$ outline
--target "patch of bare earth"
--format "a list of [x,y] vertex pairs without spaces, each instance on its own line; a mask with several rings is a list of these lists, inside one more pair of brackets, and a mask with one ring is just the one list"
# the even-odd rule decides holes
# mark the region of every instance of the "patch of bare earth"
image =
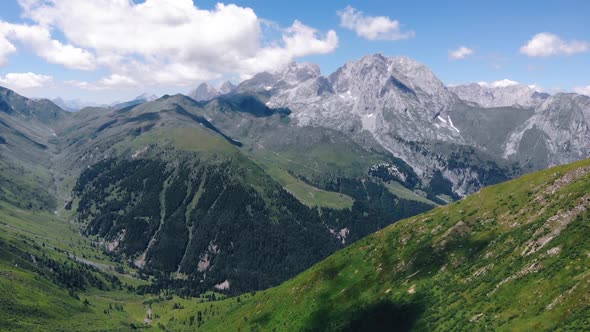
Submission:
[[437,246],[439,250],[444,249],[448,243],[452,241],[462,237],[470,232],[471,228],[463,221],[460,221],[445,231],[441,237],[440,241]]
[[590,166],[586,166],[575,169],[568,172],[556,180],[551,184],[542,189],[543,185],[536,186],[532,191],[537,193],[532,201],[528,204],[515,215],[513,219],[515,221],[509,226],[512,228],[531,223],[544,214],[548,205],[547,197],[556,193],[560,190],[590,173]]
[[579,284],[579,282],[578,282],[571,288],[565,292],[556,297],[550,304],[546,306],[546,310],[552,310],[553,308],[564,300],[564,298],[571,294],[575,291]]
[[523,277],[528,274],[532,273],[537,272],[542,268],[542,265],[535,260],[528,266],[526,266],[516,273],[508,277],[503,280],[498,284],[495,287],[491,292],[486,295],[488,296],[493,295],[501,286],[510,281],[518,279]]
[[522,256],[528,256],[535,253],[548,244],[551,240],[560,235],[563,230],[579,215],[587,210],[590,206],[590,194],[587,194],[581,198],[571,210],[559,210],[557,214],[549,218],[533,235],[533,240],[528,241],[522,253]]

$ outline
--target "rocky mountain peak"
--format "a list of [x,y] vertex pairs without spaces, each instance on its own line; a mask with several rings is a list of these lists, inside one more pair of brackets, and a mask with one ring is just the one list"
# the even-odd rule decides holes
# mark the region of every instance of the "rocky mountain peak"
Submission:
[[370,81],[375,82],[381,82],[387,79],[388,65],[385,57],[379,54],[375,54],[365,56],[359,60],[346,63],[343,67],[338,68],[334,73],[329,76],[330,81],[337,92],[361,92],[362,88],[367,86],[366,82]]
[[404,56],[398,56],[390,59],[390,65],[389,70],[393,77],[394,76],[403,78],[415,89],[430,95],[446,94],[448,99],[450,97],[444,84],[427,66],[408,57]]
[[287,83],[294,84],[301,82],[307,81],[307,80],[321,76],[320,68],[317,64],[305,63],[301,63],[291,62],[280,71],[277,75],[277,79],[286,81]]
[[220,95],[220,92],[214,87],[208,83],[206,82],[202,82],[196,89],[190,93],[189,92],[189,96],[198,101],[204,101],[212,99]]
[[236,86],[232,83],[230,81],[226,81],[220,86],[219,91],[222,94],[226,94],[231,93],[235,90]]
[[237,86],[236,91],[243,93],[244,92],[249,92],[266,91],[271,90],[276,83],[276,79],[274,75],[268,72],[262,72],[254,75],[253,77],[242,82]]

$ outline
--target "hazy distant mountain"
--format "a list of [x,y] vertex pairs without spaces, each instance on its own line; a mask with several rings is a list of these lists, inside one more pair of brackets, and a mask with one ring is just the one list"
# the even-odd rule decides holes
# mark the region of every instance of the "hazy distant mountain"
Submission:
[[73,99],[65,100],[60,97],[51,100],[60,107],[65,110],[73,112],[77,111],[86,107],[106,107],[108,104],[101,104],[93,102],[89,102],[78,99]]
[[195,90],[191,91],[188,95],[192,98],[198,101],[207,101],[219,96],[231,93],[237,88],[229,81],[225,81],[218,89],[206,82],[200,84]]
[[226,81],[220,86],[219,91],[220,95],[232,93],[235,90],[236,86],[232,83],[230,81]]
[[158,98],[156,95],[152,94],[150,95],[146,93],[144,93],[129,101],[125,102],[117,102],[110,105],[110,107],[117,109],[121,109],[127,107],[139,105],[148,102],[156,100]]
[[482,107],[507,107],[511,106],[527,108],[537,107],[545,100],[549,97],[549,94],[536,91],[535,86],[530,86],[519,84],[516,82],[508,80],[504,80],[490,83],[482,82],[455,86],[448,88],[453,92],[457,94],[463,100],[475,103]]
[[157,99],[157,95],[144,93],[129,101],[121,102],[117,101],[110,104],[102,104],[93,102],[89,102],[78,99],[65,100],[59,97],[51,100],[58,106],[65,110],[73,112],[78,111],[86,107],[107,107],[122,108],[130,106],[139,104]]

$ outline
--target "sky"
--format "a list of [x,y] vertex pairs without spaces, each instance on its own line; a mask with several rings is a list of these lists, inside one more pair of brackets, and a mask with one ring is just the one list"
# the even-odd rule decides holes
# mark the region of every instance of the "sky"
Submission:
[[227,80],[237,83],[261,71],[275,71],[292,61],[318,63],[324,75],[328,75],[347,62],[356,60],[367,54],[380,53],[388,56],[405,55],[425,64],[447,85],[477,82],[492,84],[519,83],[536,86],[538,90],[550,92],[573,91],[590,95],[590,24],[587,16],[590,11],[590,0],[537,1],[411,1],[379,0],[367,1],[305,0],[291,1],[235,0],[231,2],[175,0],[4,0],[0,4],[0,84],[26,96],[72,99],[101,103],[128,100],[145,92],[158,95],[187,92],[206,80],[215,85]]

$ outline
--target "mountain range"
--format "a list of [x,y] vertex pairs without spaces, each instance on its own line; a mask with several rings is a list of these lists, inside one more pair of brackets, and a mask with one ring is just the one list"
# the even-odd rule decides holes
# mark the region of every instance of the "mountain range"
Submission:
[[343,132],[360,144],[369,147],[376,144],[408,163],[421,178],[427,180],[439,171],[452,183],[453,191],[461,196],[471,193],[487,184],[485,171],[472,164],[453,167],[458,158],[450,156],[451,151],[469,149],[464,159],[488,159],[500,164],[511,164],[503,167],[519,167],[526,171],[535,170],[584,158],[590,155],[589,134],[590,100],[588,96],[570,93],[559,93],[551,95],[537,91],[532,87],[505,80],[494,84],[476,83],[464,86],[446,87],[426,66],[406,57],[386,57],[376,53],[346,64],[327,77],[321,75],[318,65],[292,63],[277,73],[261,73],[239,84],[235,90],[239,93],[255,93],[270,107],[290,108],[294,125],[330,128]]
[[[523,277],[523,290],[530,290],[526,267],[541,263],[556,269],[570,260],[540,262],[563,257],[539,251],[575,219],[584,219],[587,165],[581,164],[537,173],[462,199],[484,188],[541,169],[590,157],[590,96],[562,93],[551,95],[509,81],[446,87],[426,66],[406,57],[390,57],[374,54],[346,64],[327,77],[322,75],[317,65],[292,63],[275,73],[261,72],[235,86],[228,81],[217,89],[205,82],[189,95],[140,96],[129,102],[68,112],[47,99],[30,99],[0,87],[0,215],[8,235],[0,238],[0,261],[12,278],[1,283],[4,292],[19,278],[36,280],[31,274],[44,276],[41,283],[54,294],[69,293],[71,297],[62,302],[64,312],[86,312],[88,319],[97,319],[96,312],[111,315],[113,303],[148,308],[148,325],[153,321],[152,306],[162,312],[171,328],[182,330],[196,324],[223,331],[225,322],[212,317],[222,311],[232,326],[259,329],[370,329],[366,318],[392,315],[402,320],[390,322],[429,330],[448,317],[444,308],[461,302],[440,299],[482,268],[495,277],[461,293],[465,299],[496,292],[492,287]],[[511,321],[511,304],[491,308],[480,305],[461,311],[460,320],[448,323],[448,329],[458,328],[469,316],[476,328],[523,326]],[[72,329],[75,323],[45,307],[28,304],[28,290],[20,290],[14,304],[0,302],[0,314],[13,305],[64,319],[62,329]],[[180,298],[239,296],[245,299],[228,300],[206,310]],[[505,250],[503,243],[512,243],[525,252],[494,264],[487,261]],[[137,322],[139,318],[117,309],[115,321]],[[178,311],[183,320],[158,304],[173,305],[175,310],[194,305],[194,310]],[[295,320],[279,302],[288,298],[299,318]],[[93,296],[88,289],[109,292],[117,301]],[[533,220],[525,216],[545,203],[548,207]],[[79,294],[85,294],[98,304],[79,304]],[[558,246],[569,258],[577,252],[565,244]],[[411,282],[406,293],[418,295],[404,302],[401,289]],[[9,329],[35,323],[13,319]],[[573,239],[587,231],[581,225],[566,239]],[[564,291],[573,287],[569,281],[558,285]],[[571,327],[562,322],[542,327]],[[577,296],[568,308],[580,308]],[[462,282],[452,278],[453,271],[461,274]],[[585,283],[585,270],[575,277]],[[436,284],[450,285],[448,289],[435,289]],[[551,192],[552,183],[565,183]],[[396,301],[384,300],[391,291]],[[389,225],[410,217],[398,227]],[[40,295],[50,301],[59,295]],[[566,216],[568,207],[579,212]],[[502,319],[493,322],[495,311]],[[341,299],[344,307],[333,305]],[[301,293],[301,303],[293,292]]]

